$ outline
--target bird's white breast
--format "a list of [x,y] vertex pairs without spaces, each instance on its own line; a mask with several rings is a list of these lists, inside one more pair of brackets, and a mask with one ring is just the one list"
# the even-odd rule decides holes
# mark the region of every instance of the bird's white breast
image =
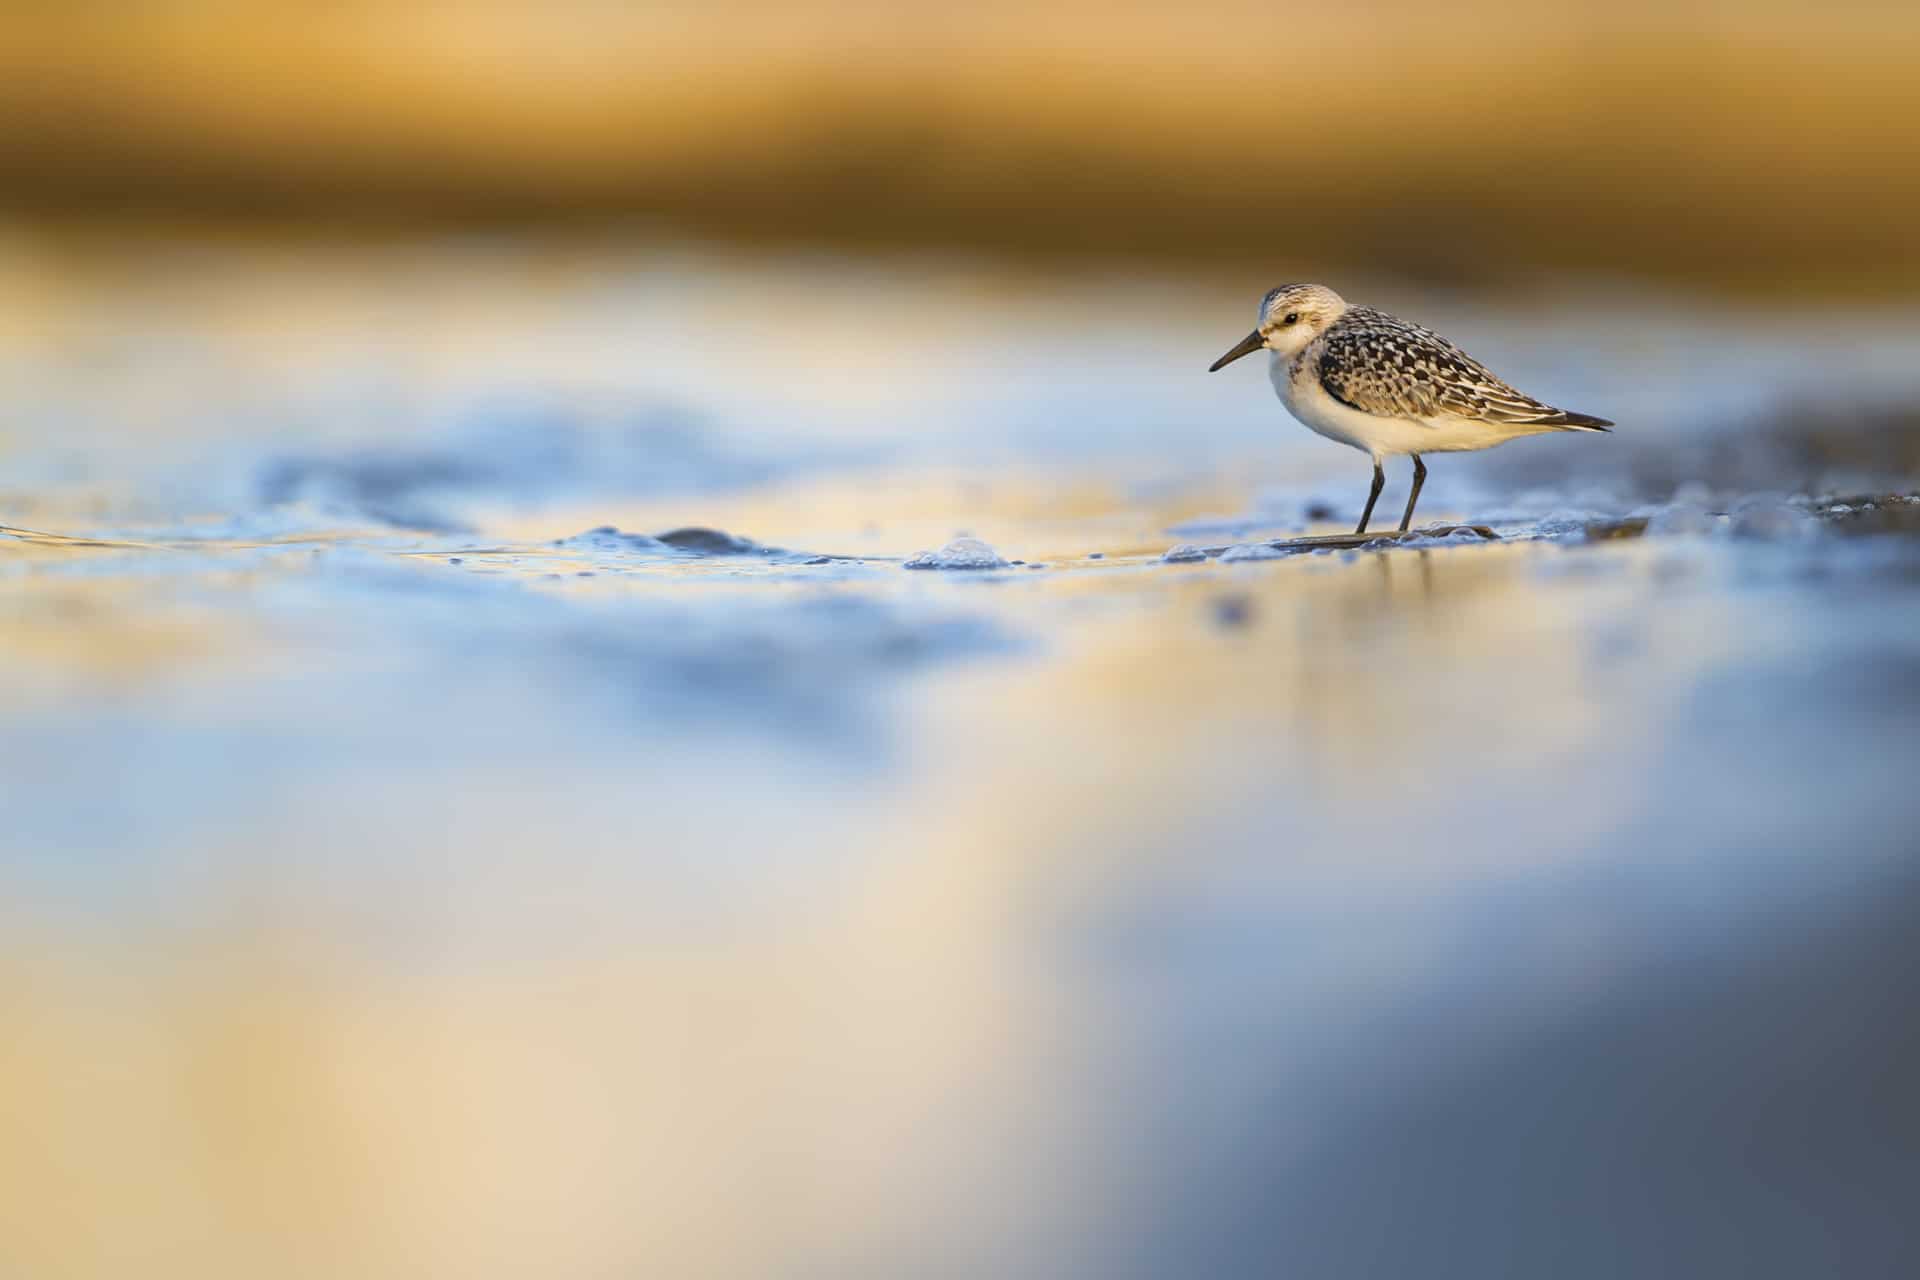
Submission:
[[1279,398],[1294,417],[1318,434],[1376,456],[1413,452],[1422,447],[1416,441],[1430,430],[1412,422],[1380,418],[1339,402],[1326,392],[1318,375],[1317,360],[1305,352],[1292,360],[1275,352],[1270,362],[1270,377]]

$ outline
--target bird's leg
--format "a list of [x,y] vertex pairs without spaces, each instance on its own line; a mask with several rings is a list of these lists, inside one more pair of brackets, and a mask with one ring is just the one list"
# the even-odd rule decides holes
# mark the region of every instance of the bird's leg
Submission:
[[1414,467],[1411,491],[1399,529],[1402,533],[1407,531],[1422,487],[1427,473],[1422,458],[1417,454],[1412,455]]
[[1355,534],[1365,533],[1376,502],[1384,486],[1385,480],[1384,473],[1380,459],[1374,458],[1373,478],[1368,500]]

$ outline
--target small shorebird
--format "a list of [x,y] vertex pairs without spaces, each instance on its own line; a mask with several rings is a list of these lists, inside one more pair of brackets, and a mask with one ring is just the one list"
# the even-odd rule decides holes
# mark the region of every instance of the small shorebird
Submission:
[[1350,304],[1324,285],[1298,284],[1273,288],[1261,302],[1258,327],[1211,366],[1209,373],[1262,348],[1271,350],[1270,376],[1278,396],[1292,414],[1314,432],[1368,453],[1373,461],[1373,483],[1356,533],[1364,533],[1384,484],[1383,457],[1410,454],[1414,463],[1412,488],[1399,529],[1407,531],[1426,473],[1422,453],[1482,450],[1519,437],[1553,431],[1607,431],[1613,422],[1548,405],[1513,388],[1455,345],[1431,331],[1370,307]]

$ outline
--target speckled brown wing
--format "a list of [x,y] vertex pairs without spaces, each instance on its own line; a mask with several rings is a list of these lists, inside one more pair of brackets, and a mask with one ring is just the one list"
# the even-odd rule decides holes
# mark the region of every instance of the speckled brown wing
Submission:
[[1512,387],[1455,345],[1430,330],[1368,307],[1353,307],[1327,330],[1318,368],[1321,382],[1330,395],[1351,407],[1377,416],[1421,421],[1450,417],[1493,423],[1603,429],[1612,423],[1545,404]]

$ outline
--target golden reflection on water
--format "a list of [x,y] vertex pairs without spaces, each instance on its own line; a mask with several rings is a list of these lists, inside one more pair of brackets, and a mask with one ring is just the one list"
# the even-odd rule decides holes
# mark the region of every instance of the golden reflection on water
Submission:
[[[1066,961],[1074,919],[1234,872],[1215,842],[1250,811],[1278,819],[1265,876],[1364,886],[1387,900],[1423,882],[1582,848],[1627,804],[1639,770],[1590,758],[1596,742],[1630,759],[1644,744],[1659,701],[1718,657],[1705,602],[1665,617],[1644,608],[1660,550],[1617,544],[1589,549],[1512,545],[1192,568],[1119,557],[987,580],[891,573],[876,584],[827,587],[987,612],[1045,635],[1039,654],[947,668],[889,697],[908,728],[903,768],[876,775],[855,807],[794,809],[812,829],[781,835],[781,810],[747,824],[776,856],[784,846],[855,848],[827,897],[724,910],[705,928],[525,945],[486,921],[540,918],[561,937],[591,899],[646,890],[649,859],[665,851],[646,817],[661,780],[633,776],[625,873],[578,851],[605,841],[528,795],[484,802],[490,822],[459,827],[458,866],[514,868],[476,891],[510,903],[417,908],[415,961],[374,962],[347,899],[309,901],[276,879],[226,881],[208,923],[183,933],[136,910],[122,925],[64,924],[22,905],[0,952],[0,1124],[0,1257],[21,1274],[234,1276],[923,1274],[943,1256],[965,1275],[1082,1266],[1100,1223],[1138,1193],[1131,1169],[1109,1161],[1101,1047],[1125,1013]],[[132,673],[164,685],[186,659],[215,671],[232,662],[236,613],[188,625],[164,595],[110,575],[55,587],[10,576],[0,650],[16,674]],[[683,568],[567,582],[566,592],[745,589],[724,567]],[[1006,552],[1069,545],[1021,492],[979,509]],[[379,829],[385,858],[433,861],[448,829],[426,796]],[[1593,654],[1595,620],[1620,611],[1655,638],[1629,674]],[[1515,814],[1503,843],[1458,802],[1496,779],[1541,801]],[[196,591],[235,607],[249,583],[209,552]],[[864,490],[833,507],[818,488],[791,501],[824,522],[874,510]],[[1068,499],[1063,524],[1101,524],[1099,500]],[[1596,573],[1542,582],[1540,571],[1578,558]],[[290,829],[278,856],[327,857]],[[548,571],[533,540],[508,577]],[[763,528],[796,526],[762,494]],[[33,546],[13,556],[105,555]],[[416,557],[421,574],[463,570]],[[236,866],[261,849],[217,851]]]

